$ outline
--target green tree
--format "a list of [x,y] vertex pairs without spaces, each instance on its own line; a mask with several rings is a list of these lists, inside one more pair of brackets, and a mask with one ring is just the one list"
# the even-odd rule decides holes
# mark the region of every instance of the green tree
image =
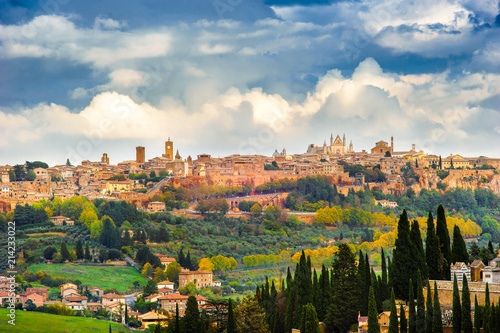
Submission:
[[442,262],[442,275],[444,280],[450,280],[451,274],[450,270],[451,258],[450,239],[446,219],[444,208],[441,204],[438,207],[436,225],[436,235],[439,241],[440,249],[442,255],[444,259]]
[[301,333],[303,332],[306,333],[321,333],[319,326],[319,322],[317,316],[314,306],[310,303],[302,307],[301,323],[300,324],[299,328]]
[[433,218],[432,214],[430,211],[427,222],[426,252],[426,260],[428,271],[428,275],[429,279],[434,280],[441,279],[442,275],[441,256],[438,239],[435,233]]
[[330,331],[335,330],[341,333],[348,331],[351,325],[357,321],[359,299],[358,292],[359,292],[357,270],[354,255],[347,244],[341,244],[334,259],[331,279],[332,293],[332,299],[326,315],[325,322]]
[[28,181],[34,181],[36,179],[36,175],[34,171],[33,170],[29,170],[26,175],[25,179]]
[[52,260],[53,259],[53,255],[58,252],[56,248],[53,246],[49,246],[44,249],[43,254],[44,258],[48,260]]
[[408,310],[409,314],[408,321],[408,333],[416,333],[416,316],[414,290],[412,281],[410,278],[409,289],[409,299]]
[[417,278],[417,303],[416,326],[416,332],[419,333],[424,333],[426,330],[426,323],[425,302],[423,292],[423,286],[420,271],[418,271]]
[[399,332],[397,310],[395,300],[395,294],[393,289],[391,292],[390,310],[389,323],[388,333],[397,333]]
[[250,332],[257,333],[265,333],[269,332],[268,326],[265,320],[265,314],[259,305],[255,297],[251,295],[247,295],[242,301],[240,305],[236,307],[235,311],[236,331],[238,333]]
[[61,248],[60,252],[62,257],[64,260],[68,260],[70,259],[70,255],[65,242],[62,242],[61,244]]
[[375,299],[373,287],[371,287],[370,286],[368,300],[369,298],[368,311],[368,333],[380,333],[380,326],[378,320],[378,314],[376,306],[376,301]]
[[460,297],[457,280],[456,274],[454,274],[453,290],[452,303],[452,332],[455,333],[461,333],[462,317],[461,313],[462,307],[460,301]]
[[469,263],[469,255],[467,251],[467,247],[463,238],[460,231],[459,227],[456,225],[454,225],[453,233],[452,254],[452,263],[461,262]]
[[320,294],[319,299],[319,305],[317,309],[318,315],[318,320],[323,321],[326,314],[326,310],[331,301],[332,293],[331,295],[330,277],[330,273],[323,263],[321,275],[319,279],[319,290]]
[[84,259],[89,260],[91,259],[91,256],[89,246],[90,245],[86,244],[84,256]]
[[189,296],[189,297],[186,303],[186,308],[184,317],[180,320],[180,333],[189,333],[198,332],[199,328],[200,319],[200,315],[198,307],[198,303],[195,296]]
[[180,317],[178,303],[176,303],[176,312],[174,326],[174,333],[180,333]]
[[77,259],[84,259],[84,252],[83,248],[82,243],[79,238],[76,244],[75,253],[76,251]]
[[462,299],[461,316],[462,314],[461,323],[461,332],[466,333],[472,333],[473,329],[471,318],[470,294],[467,278],[464,273],[463,277],[462,294]]
[[228,312],[227,331],[227,333],[235,333],[235,321],[233,307],[232,301],[233,300],[229,299]]
[[400,306],[400,327],[400,333],[407,333],[408,331],[406,315],[403,303],[401,303]]
[[389,273],[389,278],[395,293],[399,299],[407,300],[408,298],[409,285],[408,284],[411,276],[415,274],[417,269],[414,265],[412,249],[412,243],[410,237],[410,228],[406,210],[403,210],[398,223],[397,232],[397,238],[395,242],[395,247],[393,251],[393,258]]
[[[421,273],[424,279],[427,279],[428,273],[427,269],[425,253],[422,240],[419,226],[418,221],[414,220],[411,226],[410,237],[413,248],[412,251],[414,254],[412,258],[414,267],[421,270]],[[417,280],[414,280],[414,287],[415,289]]]
[[144,297],[157,293],[158,291],[157,283],[154,280],[150,279],[149,279],[144,287],[143,291]]
[[478,304],[477,297],[477,295],[475,295],[474,306],[474,333],[480,333],[481,325],[481,310]]
[[381,291],[380,293],[382,297],[382,300],[385,300],[389,298],[388,276],[387,269],[387,265],[386,261],[385,252],[383,248],[381,250],[381,271],[382,269],[381,276],[381,282],[382,282],[380,287]]
[[434,312],[432,300],[431,289],[430,285],[428,280],[427,285],[427,291],[426,308],[425,329],[425,333],[433,333],[433,318]]
[[302,251],[298,266],[296,271],[294,280],[296,284],[297,298],[297,311],[299,311],[297,314],[297,323],[301,323],[302,307],[306,305],[313,302],[313,289],[311,277],[311,268],[308,264],[304,251]]
[[433,304],[434,302],[433,308],[434,312],[433,313],[433,317],[432,332],[435,333],[443,333],[443,326],[442,321],[441,308],[439,300],[437,286],[436,282],[434,282],[434,297]]

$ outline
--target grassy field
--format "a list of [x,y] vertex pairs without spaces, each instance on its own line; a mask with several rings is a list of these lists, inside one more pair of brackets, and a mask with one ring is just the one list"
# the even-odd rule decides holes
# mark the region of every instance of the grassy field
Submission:
[[128,329],[116,323],[112,323],[91,318],[87,318],[70,316],[63,316],[34,312],[28,312],[20,310],[16,310],[15,326],[8,324],[9,318],[7,309],[0,309],[0,332],[28,332],[47,333],[56,332],[60,333],[101,332],[109,332],[109,326],[111,323],[112,332],[130,332]]
[[28,266],[28,270],[32,270],[35,273],[40,270],[53,276],[59,276],[74,280],[80,280],[82,284],[105,289],[110,288],[115,288],[120,292],[124,292],[133,286],[133,281],[138,280],[142,286],[146,284],[147,279],[143,278],[136,270],[130,267],[113,266],[85,266],[70,264],[53,265],[40,264]]

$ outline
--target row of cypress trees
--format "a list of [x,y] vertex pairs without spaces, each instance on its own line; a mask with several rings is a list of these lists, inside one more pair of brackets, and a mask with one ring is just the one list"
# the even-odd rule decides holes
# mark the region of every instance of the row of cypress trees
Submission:
[[424,250],[423,244],[418,223],[415,219],[411,224],[405,209],[398,220],[397,235],[393,252],[393,260],[389,270],[389,280],[397,298],[405,300],[409,300],[409,288],[408,284],[411,277],[416,275],[417,270],[421,271],[423,280],[451,280],[450,264],[458,261],[469,262],[469,256],[467,252],[467,247],[458,227],[454,226],[453,237],[453,246],[451,246],[446,220],[445,212],[443,206],[439,205],[437,212],[436,228],[434,224],[433,212],[429,212],[427,223],[426,245]]
[[[391,306],[388,333],[406,333],[443,333],[443,328],[441,308],[439,300],[436,281],[434,284],[434,291],[432,296],[430,284],[427,282],[427,301],[425,307],[421,277],[418,273],[417,286],[418,284],[416,304],[414,297],[413,288],[409,288],[408,319],[406,319],[405,312],[402,303],[400,307],[399,322],[396,308],[394,292],[391,293]],[[500,297],[497,305],[490,303],[489,289],[487,283],[485,291],[485,305],[479,307],[476,294],[474,300],[474,323],[472,320],[470,293],[466,276],[464,273],[462,285],[462,295],[460,296],[456,275],[454,278],[453,289],[452,318],[452,333],[480,333],[481,328],[486,333],[495,333],[500,332]],[[370,287],[368,299],[369,299],[368,322],[368,333],[380,333],[374,288]]]

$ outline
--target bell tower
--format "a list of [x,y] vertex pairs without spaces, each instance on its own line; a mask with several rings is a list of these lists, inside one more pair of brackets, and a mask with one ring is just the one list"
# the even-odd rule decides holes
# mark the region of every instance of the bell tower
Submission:
[[173,143],[170,139],[170,136],[167,141],[165,143],[165,154],[162,156],[167,158],[171,160],[175,159],[174,158],[173,151]]

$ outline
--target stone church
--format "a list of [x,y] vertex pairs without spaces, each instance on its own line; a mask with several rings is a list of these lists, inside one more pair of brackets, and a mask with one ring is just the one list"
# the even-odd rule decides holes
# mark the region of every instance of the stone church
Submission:
[[353,147],[352,140],[347,148],[346,144],[345,133],[342,140],[338,134],[334,140],[332,133],[330,140],[330,145],[328,145],[325,139],[323,146],[318,146],[311,144],[308,146],[307,153],[320,154],[324,154],[343,155],[354,152]]

